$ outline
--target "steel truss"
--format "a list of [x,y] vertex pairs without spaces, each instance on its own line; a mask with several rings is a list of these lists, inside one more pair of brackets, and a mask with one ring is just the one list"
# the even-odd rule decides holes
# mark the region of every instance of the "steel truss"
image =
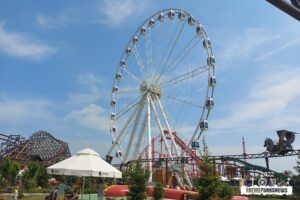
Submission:
[[[256,159],[269,158],[280,157],[295,156],[300,155],[300,149],[296,150],[295,150],[287,152],[284,154],[272,154],[268,152],[259,153],[255,154],[247,154],[246,157],[246,159]],[[134,160],[127,162],[127,164],[139,162],[158,162],[175,161],[179,163],[186,163],[192,160],[194,160],[194,158],[190,157],[186,156],[188,157],[175,157],[169,158],[171,157],[164,158],[144,159]],[[236,159],[240,159],[240,160],[244,159],[244,156],[246,155],[241,154],[237,155],[227,155],[209,156],[210,161],[211,160],[223,160],[227,158]]]
[[55,138],[49,133],[45,131],[39,131],[35,133],[27,140],[22,136],[18,135],[10,135],[0,134],[0,139],[1,143],[0,148],[0,164],[6,157],[11,159],[19,162],[22,164],[26,164],[29,160],[39,161],[46,164],[51,164],[71,156],[68,144],[62,141]]

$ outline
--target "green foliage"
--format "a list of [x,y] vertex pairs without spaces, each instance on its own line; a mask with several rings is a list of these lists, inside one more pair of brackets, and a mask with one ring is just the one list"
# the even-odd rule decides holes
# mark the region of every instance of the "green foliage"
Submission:
[[128,199],[133,200],[143,200],[147,198],[146,193],[147,190],[146,183],[149,177],[149,174],[147,170],[142,168],[141,164],[139,163],[135,163],[132,167],[131,166],[129,171],[128,169],[129,177],[128,182],[130,186],[129,185],[129,190]]
[[126,169],[127,170],[122,170],[122,179],[119,181],[121,185],[122,184],[129,185],[130,176],[133,170],[134,166],[133,164],[129,164]]
[[22,183],[25,188],[31,190],[31,191],[37,187],[37,186],[46,187],[48,186],[48,181],[49,175],[47,174],[46,167],[43,165],[37,162],[29,162],[25,171],[22,177]]
[[43,165],[39,165],[39,167],[36,179],[37,181],[37,185],[43,187],[43,188],[48,187],[48,183],[49,175],[48,175],[46,167]]
[[11,160],[9,158],[5,158],[5,159],[2,165],[1,173],[3,178],[6,179],[9,177],[10,173],[11,164]]
[[297,163],[295,167],[294,167],[300,177],[300,155],[299,158],[297,162],[295,163]]
[[228,184],[226,183],[221,183],[218,185],[217,192],[217,193],[220,199],[224,199],[225,200],[229,199],[233,196],[234,192],[233,188]]
[[28,177],[31,178],[33,178],[37,176],[40,166],[40,164],[36,162],[29,162],[28,166],[27,164],[27,168],[26,172],[28,173]]
[[[213,175],[212,175],[210,171],[205,171],[207,172],[200,177],[200,178],[195,180],[195,185],[197,188],[199,192],[199,198],[202,200],[207,200],[218,193],[218,187],[220,183],[219,184],[218,178]],[[209,167],[209,163],[205,162],[206,163],[202,166],[207,169],[211,167]]]
[[20,170],[20,168],[19,163],[10,159],[11,158],[5,158],[5,159],[2,166],[1,171],[2,178],[6,179],[5,180],[4,183],[5,187],[7,183],[11,185],[13,185],[15,183],[15,179],[17,175]]
[[163,186],[160,182],[158,183],[157,183],[154,189],[154,192],[153,196],[154,200],[160,200],[162,199],[164,194],[164,190]]
[[23,192],[19,192],[18,195],[18,199],[20,199],[24,198],[24,193]]
[[226,183],[222,183],[216,175],[215,170],[215,166],[213,162],[214,161],[209,160],[209,152],[204,138],[203,143],[203,149],[201,153],[203,161],[204,161],[203,165],[199,166],[199,167],[204,173],[201,177],[195,180],[194,183],[195,187],[198,189],[199,193],[199,199],[202,200],[208,200],[212,198],[217,196],[221,199],[230,199],[234,192],[233,188],[227,184]]
[[74,176],[66,176],[66,184],[70,186],[75,185],[80,185],[80,181],[82,178]]

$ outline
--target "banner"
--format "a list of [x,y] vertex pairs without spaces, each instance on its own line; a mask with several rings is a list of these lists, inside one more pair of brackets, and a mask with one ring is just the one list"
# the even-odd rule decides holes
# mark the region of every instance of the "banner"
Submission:
[[241,186],[240,189],[242,195],[291,195],[293,194],[293,190],[292,186],[249,186],[251,187],[245,186]]

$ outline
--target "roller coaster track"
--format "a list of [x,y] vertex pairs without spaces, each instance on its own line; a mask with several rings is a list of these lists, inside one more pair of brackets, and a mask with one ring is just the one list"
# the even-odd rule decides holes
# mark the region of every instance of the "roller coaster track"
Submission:
[[[284,154],[277,154],[266,152],[259,153],[253,154],[246,154],[246,159],[256,159],[269,158],[280,157],[295,156],[300,155],[300,149],[296,150],[289,151]],[[160,158],[148,159],[144,159],[129,161],[130,162],[148,162],[167,161],[173,161],[184,162],[188,160],[195,160],[191,157],[174,157],[172,158]],[[245,158],[245,155],[241,154],[237,154],[239,155],[225,155],[209,156],[209,159],[212,160],[228,160],[230,159],[241,160]]]
[[300,149],[296,150],[288,151],[284,154],[276,154],[268,152],[264,152],[255,154],[246,154],[246,158],[244,154],[234,155],[226,155],[210,156],[209,158],[213,160],[223,160],[225,158],[230,158],[239,159],[241,160],[245,158],[248,159],[256,159],[267,158],[280,157],[295,156],[300,155]]

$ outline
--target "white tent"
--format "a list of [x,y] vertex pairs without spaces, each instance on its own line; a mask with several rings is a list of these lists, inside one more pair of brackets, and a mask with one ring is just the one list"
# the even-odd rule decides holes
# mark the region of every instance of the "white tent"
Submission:
[[50,174],[63,175],[71,176],[88,177],[105,177],[118,178],[122,178],[122,173],[114,167],[99,157],[99,153],[98,155],[93,149],[87,148],[78,152],[73,156],[55,164],[47,168],[47,172]]

